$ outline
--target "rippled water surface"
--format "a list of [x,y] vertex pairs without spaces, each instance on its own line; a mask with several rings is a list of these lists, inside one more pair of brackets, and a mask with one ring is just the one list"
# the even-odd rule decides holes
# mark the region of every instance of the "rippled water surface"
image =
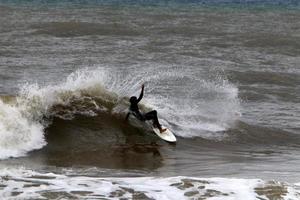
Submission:
[[[128,177],[174,177],[160,181],[172,184],[175,194],[180,184],[199,186],[191,180],[186,183],[176,176],[202,178],[223,177],[211,181],[224,187],[233,177],[245,181],[253,179],[251,190],[256,191],[255,195],[266,195],[264,187],[271,187],[273,191],[279,188],[282,196],[287,193],[292,195],[300,176],[300,147],[300,56],[300,16],[298,3],[293,1],[249,1],[245,2],[225,1],[149,2],[89,1],[84,3],[68,1],[50,3],[38,1],[29,2],[23,1],[0,1],[0,137],[0,166],[4,171],[1,177],[9,176],[9,180],[19,179],[36,182],[30,178],[33,174],[54,173],[57,180],[64,176],[78,176],[78,183],[88,181],[79,177],[94,177],[99,184],[107,183],[113,192],[118,190],[110,185],[116,179],[122,193],[107,194],[106,198],[129,197],[142,194],[122,190],[122,178],[137,191],[140,179],[129,182]],[[128,123],[124,122],[130,96],[139,95],[141,83],[145,83],[145,93],[141,107],[144,112],[153,109],[157,109],[161,123],[168,127],[176,134],[178,141],[176,145],[166,143],[158,139],[147,126],[132,118]],[[59,181],[45,184],[56,185],[65,184],[65,193],[56,195],[72,198],[73,193],[66,189],[74,187]],[[207,199],[210,193],[196,193],[182,194],[187,198],[196,195]],[[220,190],[214,186],[208,186],[219,191],[213,195],[231,196],[230,191]],[[289,186],[281,183],[266,182],[272,180],[288,182]],[[163,198],[155,191],[150,198]],[[87,183],[89,187],[84,194],[89,194],[93,185]],[[116,177],[99,181],[97,177]],[[7,197],[14,194],[8,192],[1,194]],[[12,192],[8,180],[6,190]],[[14,171],[20,175],[13,176]],[[266,196],[271,199],[276,197]]]

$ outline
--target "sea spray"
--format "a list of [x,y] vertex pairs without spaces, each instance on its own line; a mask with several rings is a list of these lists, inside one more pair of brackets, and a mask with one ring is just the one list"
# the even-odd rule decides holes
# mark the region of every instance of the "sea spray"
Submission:
[[[159,73],[159,75],[153,75],[153,81],[157,84],[152,84],[151,93],[145,99],[146,104],[158,110],[160,118],[161,118],[163,123],[175,130],[176,135],[184,137],[202,137],[210,139],[222,139],[224,135],[220,133],[232,127],[239,118],[240,116],[240,101],[238,95],[238,88],[227,80],[225,75],[216,74],[215,76],[211,75],[207,78],[206,75],[199,72],[191,72],[185,69],[178,69],[175,71],[168,71],[166,70]],[[147,94],[147,90],[144,92]]]

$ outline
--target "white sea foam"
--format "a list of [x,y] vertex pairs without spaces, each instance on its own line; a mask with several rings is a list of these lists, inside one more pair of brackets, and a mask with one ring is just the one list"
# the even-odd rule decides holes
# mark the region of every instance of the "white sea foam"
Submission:
[[0,173],[1,183],[0,198],[9,198],[17,194],[14,198],[21,199],[30,199],[37,198],[46,199],[50,197],[55,198],[72,199],[76,198],[83,199],[106,198],[111,199],[118,199],[122,198],[133,199],[134,197],[137,199],[145,197],[162,200],[188,199],[239,200],[270,199],[275,198],[279,199],[294,200],[299,199],[300,195],[296,185],[272,181],[269,182],[258,179],[215,178],[170,177],[166,178],[160,177],[115,178],[88,177],[82,176],[69,176],[51,173],[41,173],[34,171],[21,168],[17,169],[2,169]]
[[44,140],[43,133],[43,126],[37,122],[32,121],[27,118],[23,116],[18,107],[3,103],[0,99],[0,158],[3,159],[11,157],[23,156],[26,152],[43,147],[46,144]]

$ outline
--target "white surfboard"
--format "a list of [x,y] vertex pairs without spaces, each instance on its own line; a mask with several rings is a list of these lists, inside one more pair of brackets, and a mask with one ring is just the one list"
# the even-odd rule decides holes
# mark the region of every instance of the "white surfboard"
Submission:
[[158,128],[156,128],[152,127],[153,130],[156,134],[158,136],[162,139],[168,142],[176,143],[175,142],[177,141],[175,135],[168,129],[166,127],[162,126],[163,129],[166,128],[167,130],[161,133],[160,132]]

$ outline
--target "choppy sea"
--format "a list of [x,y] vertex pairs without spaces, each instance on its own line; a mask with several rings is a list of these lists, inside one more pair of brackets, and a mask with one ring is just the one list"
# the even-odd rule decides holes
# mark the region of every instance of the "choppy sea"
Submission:
[[[227,200],[278,199],[295,200],[300,199],[300,0],[151,0],[147,1],[95,0],[65,0],[61,1],[31,0],[0,0],[0,199],[216,199]],[[164,142],[154,135],[150,128],[133,118],[124,123],[130,96],[138,96],[143,82],[145,86],[145,94],[140,106],[143,112],[154,109],[158,111],[160,122],[174,132],[178,140],[175,145]]]

